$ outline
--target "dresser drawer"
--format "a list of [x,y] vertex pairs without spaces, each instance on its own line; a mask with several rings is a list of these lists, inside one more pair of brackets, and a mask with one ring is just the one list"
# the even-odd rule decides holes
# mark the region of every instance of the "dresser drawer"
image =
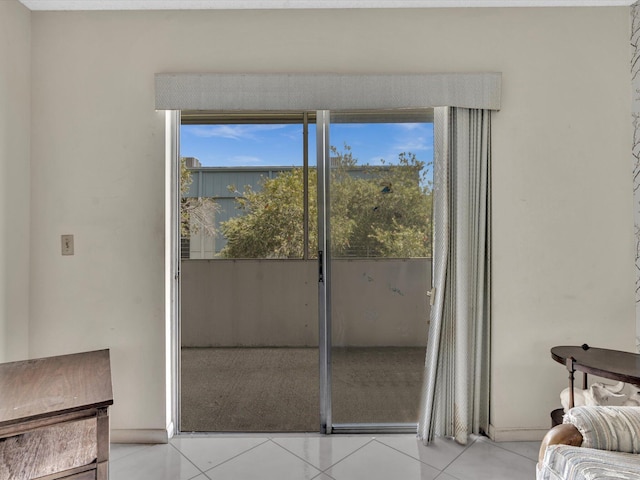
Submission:
[[96,471],[94,470],[93,470],[81,473],[67,477],[65,477],[60,480],[95,480],[96,478]]
[[[51,476],[58,473],[93,463],[96,459],[97,451],[96,418],[88,419],[53,425],[6,438],[0,440],[0,480],[28,480]],[[84,476],[62,477],[73,479],[95,479],[95,471],[79,474]],[[91,474],[94,476],[85,476]]]

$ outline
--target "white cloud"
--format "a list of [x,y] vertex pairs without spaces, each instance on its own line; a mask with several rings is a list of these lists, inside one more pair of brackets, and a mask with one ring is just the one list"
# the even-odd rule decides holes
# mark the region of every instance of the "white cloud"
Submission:
[[398,127],[402,130],[408,131],[412,131],[418,129],[424,129],[426,124],[422,123],[399,123],[395,125]]
[[402,133],[395,136],[394,141],[395,145],[393,147],[398,153],[403,152],[410,152],[415,153],[425,151],[431,151],[433,144],[433,135],[432,130],[423,123],[404,123],[402,124],[397,124]]
[[241,124],[239,125],[199,125],[189,128],[188,131],[195,136],[205,138],[224,138],[236,140],[260,140],[262,133],[284,128],[286,125],[247,125]]
[[402,143],[395,144],[393,148],[399,153],[402,152],[410,152],[415,153],[421,151],[432,150],[432,142],[429,142],[427,138],[423,137],[414,137]]

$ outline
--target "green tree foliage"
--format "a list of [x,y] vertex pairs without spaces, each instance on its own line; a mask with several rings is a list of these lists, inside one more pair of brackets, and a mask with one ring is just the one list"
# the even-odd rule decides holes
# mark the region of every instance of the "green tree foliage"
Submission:
[[[277,177],[263,180],[261,191],[255,191],[248,185],[240,198],[236,197],[236,206],[244,214],[232,218],[222,224],[222,231],[227,240],[227,244],[221,253],[223,257],[234,258],[301,258],[303,254],[303,169],[298,168],[280,173]],[[317,245],[316,222],[317,210],[315,196],[310,196],[310,235],[313,235],[313,241]],[[310,183],[315,180],[316,171],[309,171]],[[230,191],[235,191],[235,186],[229,186]]]
[[[426,181],[426,165],[410,153],[401,153],[397,165],[359,166],[348,145],[340,152],[332,146],[331,191],[331,241],[333,255],[339,257],[427,257],[431,255],[431,187]],[[222,223],[222,231],[228,242],[221,255],[228,258],[302,258],[304,253],[303,168],[296,168],[272,178],[263,180],[259,192],[248,186],[236,202],[243,214]],[[316,169],[309,169],[309,251],[314,255],[317,249]]]
[[213,199],[207,198],[201,198],[185,197],[189,190],[192,180],[191,171],[187,168],[185,159],[181,157],[180,166],[180,184],[181,206],[180,216],[181,216],[180,228],[182,237],[188,237],[192,234],[202,231],[209,236],[215,236],[214,219],[218,206]]
[[426,257],[431,255],[431,218],[432,200],[430,184],[426,180],[425,164],[412,153],[401,153],[396,165],[366,166],[363,171],[364,177],[349,173],[357,166],[357,161],[353,158],[349,147],[345,146],[342,154],[333,147],[334,161],[334,173],[331,210],[333,218],[340,217],[348,219],[351,229],[347,245],[333,244],[334,255],[343,256],[372,257]]

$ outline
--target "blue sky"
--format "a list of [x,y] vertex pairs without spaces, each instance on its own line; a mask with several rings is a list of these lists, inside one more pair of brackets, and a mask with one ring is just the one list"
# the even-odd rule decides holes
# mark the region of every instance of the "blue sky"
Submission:
[[[181,146],[181,157],[197,157],[204,166],[302,166],[302,125],[242,124],[240,125],[182,125],[180,142]],[[351,146],[353,156],[358,159],[358,164],[379,164],[382,158],[388,163],[396,163],[399,152],[413,152],[419,160],[429,163],[433,160],[433,125],[428,123],[389,123],[359,124],[332,124],[330,132],[330,143],[341,150],[345,143]],[[315,125],[309,125],[309,148],[310,164],[315,165]]]

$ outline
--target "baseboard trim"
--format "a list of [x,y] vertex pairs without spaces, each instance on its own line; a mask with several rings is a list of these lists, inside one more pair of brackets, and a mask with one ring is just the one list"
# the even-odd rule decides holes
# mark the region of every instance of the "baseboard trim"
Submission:
[[[167,444],[170,437],[168,429],[111,429],[111,443],[127,443],[150,444]],[[173,429],[172,424],[169,428]]]
[[540,441],[548,431],[551,428],[524,428],[526,427],[518,428],[498,428],[492,425],[489,425],[489,432],[488,432],[490,439],[496,442],[527,441]]

